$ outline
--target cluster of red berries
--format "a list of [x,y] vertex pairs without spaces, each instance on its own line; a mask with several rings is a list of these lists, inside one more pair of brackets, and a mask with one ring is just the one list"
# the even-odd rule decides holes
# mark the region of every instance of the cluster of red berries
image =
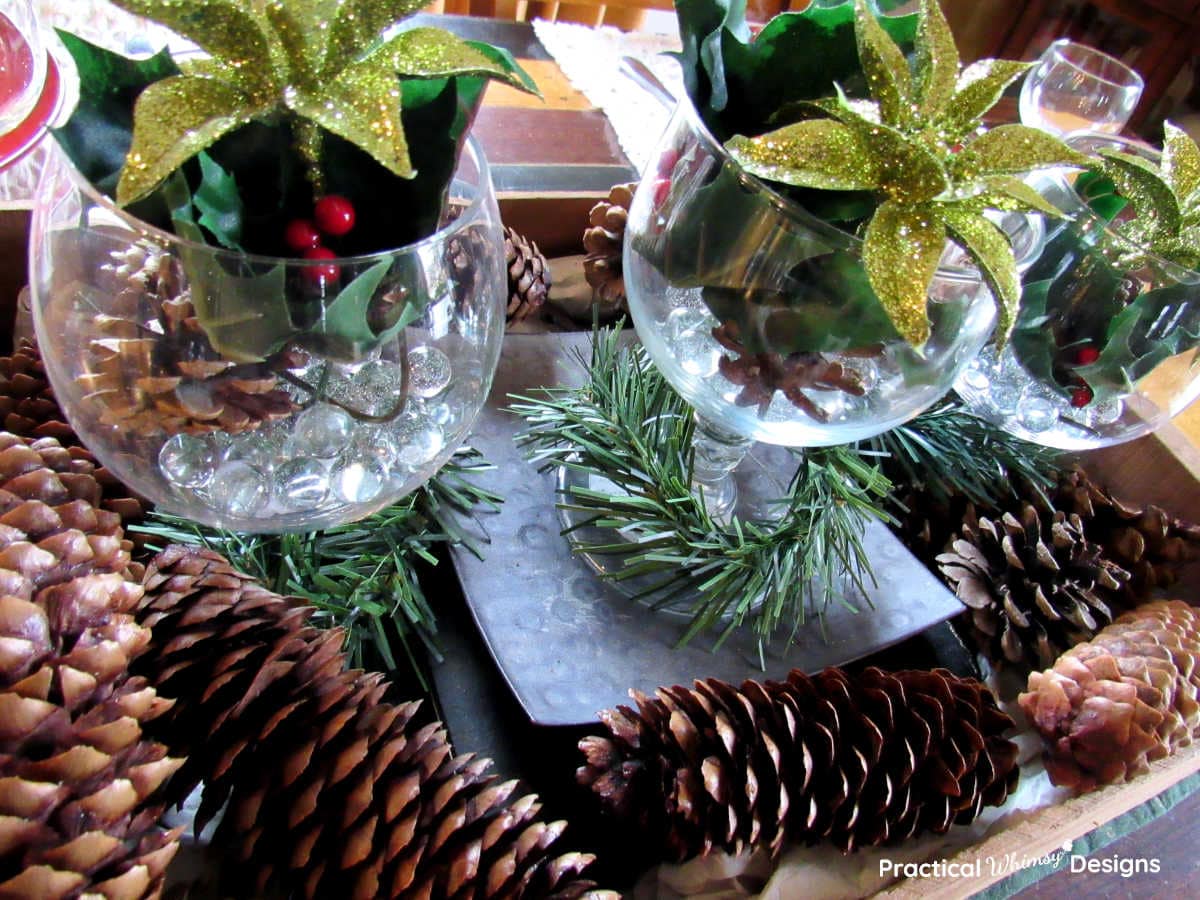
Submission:
[[353,229],[356,219],[355,209],[351,201],[342,196],[332,194],[321,197],[315,204],[312,219],[295,219],[287,224],[284,235],[285,242],[290,249],[307,260],[324,263],[304,267],[304,277],[315,287],[322,288],[337,281],[340,276],[340,268],[331,261],[337,258],[337,254],[322,243],[326,237],[342,237]]
[[[1080,377],[1076,376],[1076,385],[1072,391],[1070,401],[1072,408],[1082,408],[1088,406],[1094,398],[1094,393],[1091,387]],[[1077,366],[1084,366],[1094,364],[1100,357],[1100,352],[1095,346],[1085,345],[1076,350],[1073,363]]]

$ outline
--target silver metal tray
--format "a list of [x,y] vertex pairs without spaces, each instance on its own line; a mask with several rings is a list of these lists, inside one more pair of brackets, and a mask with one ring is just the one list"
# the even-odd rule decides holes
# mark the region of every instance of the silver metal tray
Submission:
[[772,645],[761,670],[757,640],[749,633],[734,634],[716,652],[702,635],[683,648],[674,649],[686,623],[678,614],[658,613],[636,603],[615,585],[601,579],[584,560],[574,557],[561,532],[554,473],[538,473],[512,442],[523,421],[508,410],[509,394],[529,394],[544,385],[580,385],[585,374],[572,351],[588,353],[590,334],[508,335],[492,392],[469,441],[498,467],[478,480],[506,497],[499,514],[482,516],[473,530],[486,542],[482,561],[463,548],[454,548],[453,558],[469,609],[502,675],[534,724],[575,725],[594,722],[598,711],[627,701],[631,687],[648,692],[661,685],[688,684],[695,678],[716,677],[736,682],[749,678],[779,678],[795,667],[811,671],[867,655],[919,632],[963,610],[959,601],[880,523],[869,526],[865,543],[880,585],[868,592],[874,610],[859,600],[860,614],[837,605],[826,616],[827,641],[815,621],[802,627],[790,647]]

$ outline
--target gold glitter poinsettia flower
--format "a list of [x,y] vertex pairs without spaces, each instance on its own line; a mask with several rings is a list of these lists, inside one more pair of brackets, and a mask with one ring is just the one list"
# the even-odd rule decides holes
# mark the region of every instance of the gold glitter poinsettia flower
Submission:
[[414,28],[386,36],[391,27],[429,3],[424,0],[112,0],[118,7],[158,22],[197,44],[209,56],[181,63],[181,74],[148,85],[136,102],[132,144],[117,188],[117,201],[125,205],[144,197],[186,160],[240,126],[281,113],[295,118],[299,148],[314,169],[319,152],[318,126],[361,147],[396,176],[414,176],[401,118],[401,78],[439,78],[462,75],[495,77],[526,91],[537,91],[518,69],[510,70],[462,39],[438,28]]
[[999,334],[1002,342],[1013,326],[1021,286],[1011,245],[1004,233],[983,215],[988,210],[1058,212],[1016,176],[1038,168],[1086,163],[1086,159],[1052,136],[1022,125],[1004,125],[976,135],[983,116],[1032,64],[1005,60],[983,60],[963,70],[952,34],[936,0],[921,0],[914,69],[862,0],[855,0],[855,31],[860,61],[873,101],[851,101],[838,89],[837,97],[807,104],[816,116],[751,139],[737,135],[726,144],[733,158],[748,171],[766,179],[813,189],[875,191],[881,200],[865,230],[863,263],[872,287],[898,332],[913,346],[922,347],[930,334],[926,297],[948,237],[971,255],[999,306]]
[[1191,269],[1200,268],[1200,149],[1187,133],[1169,121],[1164,123],[1164,146],[1158,167],[1140,156],[1111,150],[1100,150],[1104,172],[1111,178],[1119,193],[1133,203],[1137,216],[1121,228],[1121,234],[1131,242],[1161,257]]

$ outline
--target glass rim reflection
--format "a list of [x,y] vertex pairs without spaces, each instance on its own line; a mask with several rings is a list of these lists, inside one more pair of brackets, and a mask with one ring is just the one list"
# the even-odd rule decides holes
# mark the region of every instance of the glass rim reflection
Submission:
[[[1144,80],[1138,72],[1119,59],[1094,47],[1066,38],[1062,38],[1052,42],[1041,58],[1041,63],[1060,61],[1086,76],[1121,90],[1137,89],[1139,95],[1144,89]],[[1101,69],[1091,68],[1086,62],[1090,59],[1101,61]]]
[[[347,267],[362,266],[426,248],[438,246],[473,222],[489,197],[494,195],[489,166],[480,144],[473,136],[468,134],[449,186],[465,183],[471,187],[469,198],[460,215],[444,224],[431,234],[417,241],[361,255],[312,260],[301,257],[284,257],[234,250],[207,243],[197,242],[153,225],[133,215],[100,190],[80,172],[63,148],[55,141],[50,141],[51,159],[59,163],[45,166],[35,197],[35,204],[45,202],[46,183],[52,179],[58,166],[67,174],[74,186],[98,206],[119,219],[130,230],[169,246],[196,250],[212,256],[253,264],[274,265],[285,264],[290,268],[318,267],[334,264]],[[474,178],[466,181],[458,177],[467,157],[475,168]]]

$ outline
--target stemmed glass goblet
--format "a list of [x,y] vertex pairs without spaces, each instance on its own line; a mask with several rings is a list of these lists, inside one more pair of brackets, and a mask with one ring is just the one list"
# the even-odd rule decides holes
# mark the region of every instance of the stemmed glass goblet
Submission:
[[1021,122],[1059,136],[1082,130],[1115,134],[1120,132],[1128,122],[1142,94],[1144,83],[1139,74],[1119,60],[1092,47],[1062,38],[1051,44],[1026,76],[1020,93],[1019,110]]
[[977,270],[950,244],[930,288],[927,308],[932,334],[923,348],[914,348],[894,333],[869,286],[861,261],[861,240],[818,219],[741,168],[704,126],[690,103],[681,102],[657,149],[658,177],[644,178],[635,196],[626,229],[624,275],[634,326],[652,361],[696,411],[693,475],[711,515],[719,519],[735,510],[736,494],[730,474],[755,440],[788,447],[827,446],[869,438],[914,417],[946,393],[958,373],[979,352],[995,324],[995,305]]

